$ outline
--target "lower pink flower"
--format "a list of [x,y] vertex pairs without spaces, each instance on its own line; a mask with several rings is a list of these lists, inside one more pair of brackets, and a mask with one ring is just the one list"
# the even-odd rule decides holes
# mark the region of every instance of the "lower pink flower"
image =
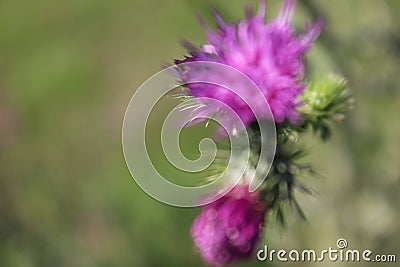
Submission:
[[226,195],[218,200],[204,207],[202,211],[193,223],[191,230],[191,235],[195,244],[204,260],[210,265],[215,266],[221,266],[233,262],[248,258],[251,256],[256,244],[259,239],[262,228],[264,224],[264,217],[267,208],[260,198],[259,193],[248,193],[248,185],[239,185]]

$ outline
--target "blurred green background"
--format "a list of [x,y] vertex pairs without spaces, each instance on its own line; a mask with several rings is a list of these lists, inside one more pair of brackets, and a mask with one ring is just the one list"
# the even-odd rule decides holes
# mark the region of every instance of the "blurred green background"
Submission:
[[[121,144],[121,130],[124,111],[135,89],[150,76],[175,58],[181,58],[184,53],[178,42],[183,37],[200,46],[206,39],[195,15],[200,14],[211,23],[210,7],[214,6],[230,21],[243,17],[243,5],[257,1],[196,1],[192,0],[124,1],[77,0],[65,1],[38,0],[40,1],[4,0],[0,2],[0,265],[17,267],[42,266],[204,266],[189,237],[190,224],[199,210],[170,207],[155,201],[140,190],[131,177],[125,165]],[[347,77],[356,103],[342,125],[334,126],[334,136],[330,143],[322,143],[310,134],[305,137],[305,145],[311,153],[307,158],[325,178],[306,181],[320,193],[316,199],[300,198],[310,222],[304,223],[292,216],[285,231],[272,221],[268,224],[264,243],[275,249],[307,248],[322,249],[335,245],[337,238],[346,238],[351,248],[370,249],[376,253],[396,254],[399,262],[400,234],[399,220],[400,216],[400,75],[400,1],[338,0],[333,1],[309,0],[299,2],[294,23],[301,28],[305,19],[312,20],[321,15],[327,22],[326,29],[308,57],[309,74],[339,73]],[[280,1],[268,2],[268,18],[276,16]],[[280,265],[284,263],[259,263],[254,260],[239,266]],[[328,266],[344,266],[348,264],[324,262]],[[197,144],[186,143],[189,149],[196,150]],[[302,263],[298,266],[317,266],[312,263]]]

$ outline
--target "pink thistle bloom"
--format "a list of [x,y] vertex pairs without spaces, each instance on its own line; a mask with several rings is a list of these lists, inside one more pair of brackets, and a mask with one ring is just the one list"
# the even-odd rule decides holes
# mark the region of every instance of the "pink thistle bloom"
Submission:
[[230,192],[218,200],[204,207],[202,211],[193,223],[191,230],[191,235],[195,244],[206,263],[213,266],[220,266],[250,257],[260,236],[261,229],[264,224],[264,218],[266,210],[266,205],[262,202],[258,193],[248,193],[248,185],[242,185],[237,186]]
[[[313,42],[319,35],[323,28],[323,23],[320,19],[313,25],[308,27],[303,34],[296,33],[291,22],[295,6],[295,0],[285,0],[282,8],[277,18],[265,23],[265,13],[266,5],[264,0],[260,2],[258,12],[255,16],[249,8],[247,12],[247,17],[236,24],[226,23],[218,13],[213,12],[219,27],[214,32],[204,23],[207,33],[208,43],[201,48],[197,48],[189,44],[184,44],[190,51],[190,56],[183,60],[175,60],[176,65],[186,62],[206,61],[224,64],[234,68],[245,74],[259,87],[268,103],[274,116],[276,123],[282,123],[288,120],[293,123],[298,123],[301,118],[296,109],[299,104],[299,98],[305,87],[303,82],[305,69],[304,56],[311,46]],[[253,113],[240,97],[218,85],[202,83],[187,84],[190,94],[195,97],[207,97],[219,100],[228,105],[237,113],[246,126],[256,120]],[[180,73],[180,79],[184,82],[193,81],[193,77],[206,79],[210,76],[210,72],[199,73],[199,69]],[[255,96],[250,106],[258,107],[260,101]],[[210,111],[202,112],[211,114],[214,108],[210,106]],[[213,75],[221,75],[220,72]]]

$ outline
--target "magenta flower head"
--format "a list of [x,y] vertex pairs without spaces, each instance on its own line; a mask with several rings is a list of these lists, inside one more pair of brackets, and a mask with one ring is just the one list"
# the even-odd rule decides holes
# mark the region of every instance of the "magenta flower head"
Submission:
[[204,260],[210,265],[215,266],[220,266],[250,257],[260,236],[260,233],[264,223],[264,218],[266,210],[266,205],[262,202],[258,193],[249,193],[248,189],[248,185],[238,185],[229,193],[218,200],[204,207],[202,211],[193,223],[191,230],[191,235],[195,244]]
[[[323,28],[323,22],[319,21],[306,29],[304,34],[300,34],[295,31],[291,22],[295,5],[295,0],[285,0],[282,8],[277,18],[266,24],[265,19],[266,6],[265,1],[260,1],[258,13],[253,15],[252,9],[248,9],[246,19],[240,21],[236,24],[227,24],[215,10],[214,15],[218,25],[217,31],[213,31],[204,23],[207,33],[208,44],[198,48],[186,43],[186,47],[190,50],[190,56],[183,60],[175,60],[176,65],[185,62],[202,61],[215,62],[227,65],[240,71],[249,77],[259,87],[266,99],[274,116],[276,123],[282,123],[288,120],[293,123],[297,123],[301,118],[296,109],[299,104],[299,96],[303,91],[305,87],[303,82],[305,65],[304,56]],[[207,97],[219,100],[228,105],[237,113],[246,126],[255,120],[254,114],[239,96],[218,85],[201,83],[193,83],[186,85],[189,89],[189,94],[195,97]],[[180,72],[180,78],[184,83],[194,79],[191,76],[207,79],[209,72],[202,73],[197,70]],[[259,106],[256,102],[250,106]],[[213,75],[224,75],[219,72]],[[255,97],[252,101],[260,101]],[[211,107],[209,113],[213,112]]]

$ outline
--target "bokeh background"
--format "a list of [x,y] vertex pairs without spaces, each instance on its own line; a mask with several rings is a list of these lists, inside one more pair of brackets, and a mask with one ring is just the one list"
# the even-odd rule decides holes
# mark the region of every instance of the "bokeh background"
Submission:
[[[181,58],[185,51],[177,42],[183,37],[200,46],[206,39],[196,17],[199,13],[212,24],[209,8],[213,5],[230,21],[242,18],[244,4],[257,1],[197,1],[191,0],[117,1],[82,0],[60,1],[40,0],[36,1],[4,0],[0,2],[0,266],[26,267],[35,266],[83,267],[100,266],[204,266],[189,237],[190,224],[199,210],[170,207],[154,200],[141,191],[130,176],[124,161],[121,143],[121,130],[124,112],[131,96],[140,84],[175,58]],[[355,102],[344,123],[334,126],[333,140],[324,144],[311,134],[306,134],[304,146],[311,152],[307,158],[325,178],[312,178],[308,181],[319,193],[318,198],[300,197],[309,221],[305,223],[290,214],[286,230],[271,220],[267,227],[266,236],[262,243],[274,249],[312,248],[321,250],[335,245],[337,238],[346,238],[351,248],[370,249],[376,253],[393,254],[400,260],[400,166],[400,29],[400,2],[395,0],[338,0],[332,1],[308,0],[299,2],[294,23],[301,28],[305,20],[314,20],[318,15],[326,19],[327,27],[308,56],[309,74],[339,73],[347,77]],[[238,266],[282,266],[284,263],[259,263],[255,259]],[[268,4],[268,14],[270,18],[276,15],[280,2],[271,0]],[[197,151],[197,143],[188,138],[184,143],[188,150]],[[349,264],[324,262],[317,265],[344,266]],[[313,263],[302,263],[298,266],[317,266]]]

